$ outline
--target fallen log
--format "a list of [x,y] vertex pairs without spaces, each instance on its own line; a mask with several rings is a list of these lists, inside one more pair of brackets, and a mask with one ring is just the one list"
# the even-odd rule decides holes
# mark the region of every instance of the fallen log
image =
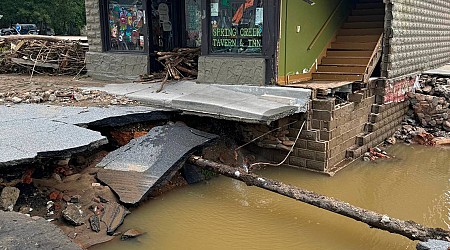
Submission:
[[412,240],[417,240],[424,241],[431,239],[450,241],[450,232],[440,228],[429,228],[412,221],[404,221],[358,207],[342,201],[293,186],[285,184],[276,180],[267,179],[251,173],[246,173],[230,166],[218,163],[204,159],[198,156],[190,156],[189,162],[203,168],[243,182],[250,186],[256,186],[308,204],[339,214],[367,224],[371,227],[376,228],[404,236]]

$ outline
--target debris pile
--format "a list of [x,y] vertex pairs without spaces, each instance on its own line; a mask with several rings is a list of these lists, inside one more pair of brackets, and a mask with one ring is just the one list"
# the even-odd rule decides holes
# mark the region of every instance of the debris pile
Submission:
[[45,90],[43,89],[38,89],[26,92],[14,91],[3,93],[0,92],[0,104],[7,104],[7,105],[23,103],[49,103],[58,105],[82,104],[84,105],[89,104],[93,104],[101,106],[112,105],[134,105],[138,103],[123,96],[114,96],[98,90],[85,90],[75,87],[66,87],[68,88],[52,89]]
[[73,41],[65,40],[53,37],[43,36],[7,36],[0,38],[0,73],[44,73],[62,75],[79,75],[85,68],[85,54],[88,50],[88,46],[84,45],[77,41]]
[[450,78],[446,77],[427,75],[422,75],[419,81],[419,85],[414,91],[407,94],[410,107],[400,129],[395,132],[394,137],[407,143],[415,143],[430,146],[448,144],[450,143]]
[[184,78],[196,77],[198,74],[198,58],[200,55],[200,48],[179,48],[169,52],[157,52],[158,58],[157,60],[165,67],[166,76],[165,76],[164,80],[172,79],[177,80]]
[[391,158],[385,151],[378,147],[372,147],[374,148],[370,148],[368,152],[364,153],[363,158],[364,161],[375,161],[375,160],[380,158],[389,159]]

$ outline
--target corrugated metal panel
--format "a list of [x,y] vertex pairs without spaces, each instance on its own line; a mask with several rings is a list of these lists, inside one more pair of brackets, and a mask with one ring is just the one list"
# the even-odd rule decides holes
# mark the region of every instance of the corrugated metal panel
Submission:
[[390,78],[395,78],[434,68],[450,62],[450,0],[384,0],[387,2],[386,11],[386,37],[385,41],[386,45],[384,61],[385,62],[384,75]]

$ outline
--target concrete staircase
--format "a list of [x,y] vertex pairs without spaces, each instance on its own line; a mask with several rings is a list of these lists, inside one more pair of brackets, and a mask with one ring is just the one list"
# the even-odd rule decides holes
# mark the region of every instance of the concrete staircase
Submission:
[[384,22],[384,3],[380,0],[360,0],[351,13],[347,20],[338,32],[335,40],[327,50],[325,55],[317,67],[317,71],[312,74],[312,80],[337,81],[358,81],[367,82],[381,56],[381,40],[383,32]]

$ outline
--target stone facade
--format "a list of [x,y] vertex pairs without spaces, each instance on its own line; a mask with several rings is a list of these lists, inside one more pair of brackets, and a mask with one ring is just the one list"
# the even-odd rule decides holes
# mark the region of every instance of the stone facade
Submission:
[[398,77],[412,74],[437,67],[450,62],[450,30],[448,26],[450,19],[450,1],[446,0],[386,0],[385,41],[385,45],[383,63],[383,75],[390,79]]
[[216,83],[223,84],[246,85],[265,85],[266,62],[264,58],[229,57],[209,56],[202,56],[199,58],[198,69],[199,69],[197,81],[200,83]]
[[139,75],[147,73],[148,56],[144,54],[111,53],[93,52],[88,52],[86,55],[86,66],[88,70],[88,75],[97,79],[108,80],[116,79],[133,80],[137,79]]
[[86,55],[86,68],[88,72],[88,75],[97,79],[108,80],[118,79],[129,80],[135,80],[139,75],[147,73],[148,63],[148,57],[145,53],[140,54],[136,53],[124,53],[104,52],[102,46],[100,11],[99,0],[85,0],[86,10],[86,31],[89,43],[89,51]]

